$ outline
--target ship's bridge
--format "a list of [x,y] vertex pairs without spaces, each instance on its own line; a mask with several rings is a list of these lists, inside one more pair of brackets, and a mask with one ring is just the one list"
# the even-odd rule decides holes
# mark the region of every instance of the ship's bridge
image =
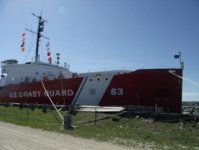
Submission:
[[1,62],[1,67],[7,65],[17,64],[19,62],[17,60],[13,59],[9,59]]

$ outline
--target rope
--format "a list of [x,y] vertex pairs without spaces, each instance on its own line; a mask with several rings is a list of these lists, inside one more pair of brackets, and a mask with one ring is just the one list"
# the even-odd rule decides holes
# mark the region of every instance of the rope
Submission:
[[52,109],[49,110],[52,112],[52,113],[55,119],[58,123],[62,123],[62,120],[60,120]]
[[191,84],[199,87],[199,82],[194,81],[190,79],[183,77],[180,76],[170,71],[169,73],[170,73],[175,76],[181,79],[190,83]]
[[[124,114],[126,113],[126,111],[122,111],[116,114],[104,116],[97,119],[84,122],[79,122],[76,124],[80,125],[83,124],[87,124],[96,122],[108,119],[119,116],[119,117]],[[97,113],[96,111],[95,113]]]
[[63,116],[62,116],[56,107],[54,103],[50,97],[46,89],[42,80],[41,81],[42,85],[50,101],[54,108],[57,112],[62,120],[64,120]]

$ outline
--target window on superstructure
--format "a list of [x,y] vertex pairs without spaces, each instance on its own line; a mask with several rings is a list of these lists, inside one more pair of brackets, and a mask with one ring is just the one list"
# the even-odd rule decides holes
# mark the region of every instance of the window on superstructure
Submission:
[[29,83],[30,78],[29,77],[25,77],[25,81],[23,82],[28,83]]

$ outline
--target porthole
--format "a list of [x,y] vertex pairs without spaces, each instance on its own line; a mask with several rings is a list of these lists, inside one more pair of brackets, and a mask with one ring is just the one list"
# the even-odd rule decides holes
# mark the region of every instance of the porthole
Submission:
[[98,81],[100,81],[99,77],[97,80]]
[[90,79],[90,82],[92,82],[92,79]]

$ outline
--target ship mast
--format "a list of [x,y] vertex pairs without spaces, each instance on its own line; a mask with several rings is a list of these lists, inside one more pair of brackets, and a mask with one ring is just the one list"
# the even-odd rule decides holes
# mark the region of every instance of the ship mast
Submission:
[[39,45],[40,39],[41,37],[45,38],[49,40],[50,39],[40,34],[44,31],[44,23],[48,21],[44,19],[43,20],[41,13],[39,16],[34,14],[33,12],[32,15],[38,18],[39,22],[38,23],[38,27],[37,32],[35,32],[29,29],[25,29],[37,35],[36,41],[36,45],[35,58],[35,62],[39,62]]
[[180,68],[183,70],[184,68],[184,62],[182,60],[182,55],[181,57],[182,54],[180,50],[179,55]]
[[39,44],[41,36],[41,32],[43,32],[44,28],[44,19],[43,21],[41,16],[37,16],[33,14],[34,16],[38,17],[39,20],[38,25],[37,35],[36,46],[35,58],[35,62],[38,62],[39,60],[39,56],[38,52],[39,48]]

